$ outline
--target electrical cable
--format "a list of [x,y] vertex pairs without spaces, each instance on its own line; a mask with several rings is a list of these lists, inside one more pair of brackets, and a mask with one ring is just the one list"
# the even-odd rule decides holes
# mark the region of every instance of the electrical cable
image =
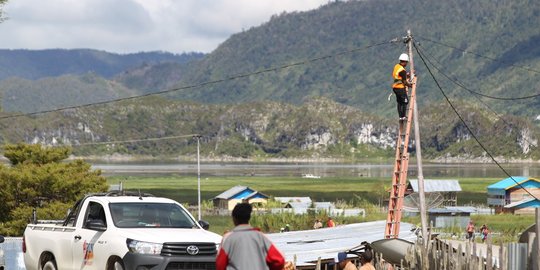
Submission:
[[225,82],[247,77],[281,70],[297,66],[305,65],[311,63],[328,59],[352,53],[379,46],[398,42],[397,38],[391,40],[365,46],[318,57],[279,66],[264,69],[248,73],[234,75],[229,77],[185,86],[178,87],[155,92],[132,96],[91,103],[78,105],[69,106],[52,109],[26,113],[20,113],[0,117],[0,120],[48,113],[62,111],[72,109],[81,108],[112,103],[140,98],[165,94],[183,90],[200,88],[206,86]]
[[[435,41],[431,39],[420,36],[415,36],[427,41],[443,46],[457,50],[461,51],[465,53],[474,55],[478,57],[487,59],[495,62],[499,62],[499,60],[498,59],[486,56],[473,52],[462,49],[455,46],[448,45],[441,42]],[[510,65],[510,66],[532,72],[540,74],[540,71],[527,67],[511,64]]]
[[[457,79],[453,78],[452,78],[446,74],[429,59],[429,57],[425,57],[426,60],[441,74],[449,80],[458,86],[472,93],[475,98],[481,103],[489,110],[500,120],[507,125],[510,126],[510,123],[509,123],[499,114],[480,98],[477,96],[480,96],[474,91],[470,90],[464,86],[464,84]],[[424,53],[426,52],[422,49],[422,46],[418,44],[417,48],[420,52]],[[534,144],[526,139],[525,139],[532,147]],[[426,53],[433,58],[434,58],[432,54]],[[441,63],[437,61],[438,64],[442,66],[442,64]]]
[[[520,97],[511,97],[513,98],[507,97],[499,97],[487,95],[470,89],[465,86],[461,83],[456,82],[456,80],[452,78],[451,78],[442,72],[436,67],[434,66],[439,72],[449,80],[460,87],[476,95],[492,99],[501,100],[520,100],[534,98],[540,97],[540,93],[532,95]],[[430,62],[429,60],[428,58],[428,62]]]
[[200,134],[189,134],[187,135],[180,135],[174,136],[158,137],[141,139],[137,139],[123,140],[115,141],[97,142],[83,143],[75,145],[72,145],[72,147],[76,147],[92,145],[96,145],[115,144],[132,143],[137,142],[156,141],[173,139],[200,136]]
[[[63,146],[76,147],[80,147],[94,145],[100,145],[115,144],[134,143],[138,142],[155,141],[168,140],[173,139],[184,138],[200,136],[202,135],[198,134],[189,134],[187,135],[168,136],[164,137],[157,137],[141,139],[134,139],[124,140],[112,141],[96,142],[82,143],[74,145],[61,145]],[[0,145],[0,149],[4,150],[2,145],[1,147]]]
[[[431,61],[429,57],[425,57],[426,60],[441,74],[447,78],[452,82],[462,88],[466,90],[469,90],[463,86],[463,82],[462,82],[457,79],[453,78],[455,80],[453,80],[447,75],[436,65]],[[494,114],[495,114],[497,118],[502,119],[501,116],[486,103],[480,98],[476,94],[476,92],[472,91],[473,92],[469,91],[469,92],[473,93],[473,97],[475,98]],[[436,62],[441,66],[443,66],[443,64],[436,60],[434,56],[428,52],[419,48],[422,48],[421,44],[417,44],[419,50],[425,54],[426,54],[432,58]]]
[[428,71],[437,86],[445,98],[447,102],[463,124],[474,139],[478,144],[487,154],[498,167],[511,179],[522,189],[526,192],[533,198],[539,199],[536,197],[512,177],[497,161],[484,145],[480,141],[477,137],[472,131],[463,118],[459,113],[446,94],[432,72],[425,60],[423,56],[418,49],[415,43],[413,41],[413,45],[418,54]]
[[[454,78],[454,79],[447,75],[436,65],[431,61],[429,57],[425,57],[426,60],[441,74],[449,80],[458,86],[472,93],[474,98],[475,98],[490,111],[500,120],[507,125],[510,126],[511,124],[504,119],[501,115],[494,110],[478,96],[476,92],[468,89],[464,86],[462,82],[457,79]],[[421,49],[423,47],[419,44],[417,44],[417,49],[421,52],[427,54],[432,58],[434,58],[434,56],[430,54],[425,52],[425,50]],[[524,139],[530,144],[528,145],[534,146],[534,144],[528,140]],[[442,64],[436,60],[433,61],[435,61],[440,65],[442,66]]]

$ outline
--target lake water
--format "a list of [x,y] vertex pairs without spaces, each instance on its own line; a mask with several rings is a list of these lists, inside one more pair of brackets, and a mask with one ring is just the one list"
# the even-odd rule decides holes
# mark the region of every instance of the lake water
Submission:
[[[300,176],[305,173],[323,177],[392,177],[393,164],[385,163],[367,163],[349,164],[327,163],[200,163],[201,176],[244,176],[248,175],[259,176]],[[197,164],[180,163],[176,164],[172,163],[94,163],[93,169],[101,169],[104,175],[197,175]],[[470,178],[483,177],[506,179],[507,175],[495,164],[423,164],[423,170],[424,178]],[[527,176],[536,177],[540,176],[540,164],[536,163],[526,164],[501,164],[504,170],[513,176]],[[409,175],[412,179],[417,176],[417,167],[415,163],[409,165]]]

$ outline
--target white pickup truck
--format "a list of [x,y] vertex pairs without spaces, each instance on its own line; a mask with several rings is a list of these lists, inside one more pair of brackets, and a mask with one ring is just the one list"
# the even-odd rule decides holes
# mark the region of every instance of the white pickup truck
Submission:
[[110,270],[144,270],[215,269],[215,258],[221,239],[220,235],[207,231],[208,223],[202,221],[196,222],[192,215],[180,204],[170,199],[139,195],[133,196],[115,193],[89,195],[76,203],[62,224],[28,224],[23,237],[24,262],[27,270],[79,270],[83,269]]

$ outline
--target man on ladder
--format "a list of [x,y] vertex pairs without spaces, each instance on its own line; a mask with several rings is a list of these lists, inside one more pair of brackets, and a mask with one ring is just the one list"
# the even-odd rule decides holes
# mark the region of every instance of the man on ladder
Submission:
[[409,56],[404,53],[399,56],[399,63],[395,65],[392,73],[393,79],[393,86],[392,84],[393,91],[396,95],[397,107],[398,112],[400,121],[406,120],[406,114],[407,106],[409,102],[407,87],[411,87],[412,85],[409,81],[409,79],[405,68],[409,61]]

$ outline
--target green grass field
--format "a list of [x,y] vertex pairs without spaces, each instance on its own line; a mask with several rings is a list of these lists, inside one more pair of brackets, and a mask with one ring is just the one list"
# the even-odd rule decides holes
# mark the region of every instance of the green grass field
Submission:
[[[348,177],[312,179],[296,177],[254,177],[241,176],[237,177],[201,177],[201,196],[203,200],[207,200],[234,186],[239,185],[247,186],[272,197],[287,196],[308,196],[317,201],[333,201],[342,200],[347,202],[359,197],[376,205],[381,199],[386,199],[387,195],[386,191],[390,185],[391,179],[360,177]],[[116,184],[122,182],[125,189],[130,190],[139,190],[159,196],[169,197],[183,203],[188,203],[192,204],[197,202],[197,176],[136,177],[108,177],[109,184]],[[465,178],[459,180],[463,191],[458,194],[458,204],[486,204],[486,187],[501,179],[477,179]]]
[[[271,197],[288,196],[309,196],[315,201],[341,202],[349,206],[365,208],[369,215],[365,218],[338,218],[337,222],[341,224],[386,219],[386,214],[379,211],[379,205],[389,195],[386,191],[390,185],[391,179],[383,178],[353,177],[344,177],[313,179],[295,177],[254,177],[242,176],[234,177],[201,177],[201,200],[206,202],[228,189],[237,185],[248,186]],[[197,176],[179,176],[151,177],[139,176],[122,177],[116,176],[108,178],[109,184],[116,184],[122,182],[125,190],[138,190],[158,196],[168,197],[184,204],[196,205],[197,199]],[[493,232],[499,233],[504,239],[515,240],[518,234],[534,222],[534,216],[492,215],[490,216],[473,216],[477,224],[488,224]],[[282,225],[289,223],[293,229],[310,229],[315,218],[325,218],[325,215],[284,216],[267,215],[260,217],[253,217],[252,225],[258,226],[269,232],[277,232]],[[486,179],[474,178],[464,178],[459,180],[462,190],[458,195],[458,205],[486,205],[487,186],[500,180],[493,178]],[[226,230],[233,227],[230,217],[214,216],[202,216],[211,223],[211,230],[221,234]],[[404,222],[419,223],[418,218],[404,218]],[[447,231],[460,233],[461,228],[451,228]]]

